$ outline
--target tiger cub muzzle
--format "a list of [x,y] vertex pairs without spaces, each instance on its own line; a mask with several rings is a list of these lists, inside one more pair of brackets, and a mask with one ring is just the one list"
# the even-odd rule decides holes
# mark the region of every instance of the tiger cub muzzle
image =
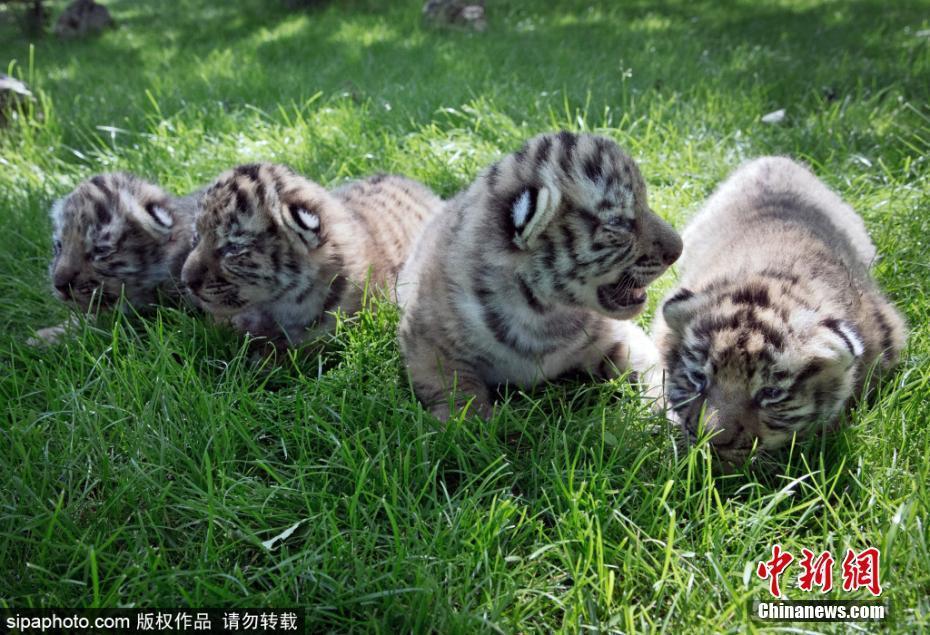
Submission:
[[633,265],[615,280],[597,287],[597,300],[603,310],[609,313],[632,317],[641,312],[645,306],[647,297],[646,288],[677,260],[682,251],[682,241],[679,235],[669,224],[649,210],[643,221],[643,235],[637,239],[637,249],[641,249],[643,253],[634,261]]
[[[271,260],[263,250],[259,242],[250,242],[247,247],[232,247],[228,245],[218,248],[208,240],[198,244],[188,257],[181,272],[181,280],[192,297],[203,309],[217,316],[228,316],[251,306],[273,302],[283,285],[269,264]],[[290,260],[283,248],[274,257]]]

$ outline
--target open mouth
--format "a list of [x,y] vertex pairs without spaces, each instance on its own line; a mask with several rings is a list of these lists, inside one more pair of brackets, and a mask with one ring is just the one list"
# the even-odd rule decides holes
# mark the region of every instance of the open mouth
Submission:
[[240,312],[249,306],[250,303],[239,298],[233,295],[218,295],[210,293],[205,293],[201,290],[194,291],[189,289],[191,296],[196,304],[201,308],[216,316],[229,316]]
[[96,285],[82,285],[75,289],[69,289],[66,293],[56,289],[56,293],[61,300],[67,302],[72,302],[83,310],[87,310],[93,308],[109,308],[116,304],[119,297],[118,295],[105,291],[103,288]]
[[647,297],[645,287],[641,286],[630,276],[624,273],[616,282],[602,285],[597,288],[598,300],[603,307],[611,311],[633,309],[641,307],[645,304]]

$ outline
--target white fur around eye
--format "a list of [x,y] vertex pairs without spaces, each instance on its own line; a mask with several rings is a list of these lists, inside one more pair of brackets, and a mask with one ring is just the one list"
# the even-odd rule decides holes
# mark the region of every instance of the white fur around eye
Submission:
[[300,207],[295,210],[299,220],[305,227],[312,231],[318,229],[320,225],[320,221],[318,215],[305,209],[305,208]]
[[167,227],[173,227],[174,219],[166,209],[157,205],[153,205],[150,209],[151,214],[155,217],[158,222]]
[[63,224],[63,215],[66,198],[60,198],[53,203],[50,214],[55,231],[60,231],[61,227]]
[[527,189],[517,198],[513,205],[512,212],[514,224],[517,228],[521,228],[525,224],[530,212],[531,197],[530,193]]
[[623,210],[625,215],[632,215],[633,211],[635,195],[630,187],[626,186],[621,189],[619,199],[620,206]]

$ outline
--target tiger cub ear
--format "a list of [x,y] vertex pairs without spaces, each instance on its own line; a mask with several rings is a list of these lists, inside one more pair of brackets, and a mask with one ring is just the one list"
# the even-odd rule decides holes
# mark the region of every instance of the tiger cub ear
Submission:
[[319,212],[313,207],[297,202],[292,203],[282,203],[283,208],[281,218],[284,225],[298,236],[298,237],[309,249],[316,249],[321,243],[321,221]]
[[[151,201],[144,203],[133,201],[125,201],[124,207],[138,224],[151,235],[158,238],[170,236],[175,223],[175,214],[167,202],[161,202]],[[106,218],[111,217],[108,212]]]
[[700,297],[689,289],[685,288],[681,288],[667,299],[663,304],[662,309],[663,317],[670,328],[675,331],[680,332],[687,324],[693,316],[700,303]]
[[820,321],[813,338],[812,345],[814,346],[813,355],[818,358],[842,362],[849,366],[864,353],[865,345],[859,330],[851,323],[845,320],[833,318],[827,318]]
[[561,196],[558,188],[546,184],[541,187],[527,187],[518,192],[510,204],[508,211],[511,216],[515,232],[513,239],[514,243],[522,250],[530,250],[534,248],[538,238],[553,219],[559,207]]

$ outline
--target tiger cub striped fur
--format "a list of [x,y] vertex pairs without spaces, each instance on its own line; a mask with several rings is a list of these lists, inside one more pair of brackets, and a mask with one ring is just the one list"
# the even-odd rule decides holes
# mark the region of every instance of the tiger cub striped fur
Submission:
[[885,370],[895,365],[906,336],[903,319],[879,290],[868,271],[877,254],[860,216],[804,167],[785,157],[764,157],[744,164],[719,187],[684,232],[685,249],[679,264],[680,285],[668,295],[654,323],[654,333],[664,362],[666,398],[673,414],[690,440],[695,440],[702,414],[718,455],[726,464],[743,461],[754,446],[774,450],[789,441],[794,433],[816,432],[837,419],[852,395],[860,392],[874,362]]
[[611,140],[594,135],[563,132],[538,136],[487,169],[428,224],[398,279],[398,293],[402,314],[398,337],[415,394],[438,419],[448,419],[450,392],[457,410],[473,399],[472,407],[485,417],[491,412],[490,387],[510,383],[524,388],[575,370],[611,377],[630,368],[641,372],[657,362],[656,348],[631,319],[643,310],[647,286],[676,260],[683,246],[677,233],[648,207],[645,183],[635,163]]
[[350,315],[361,308],[364,288],[370,277],[371,287],[392,293],[396,275],[424,222],[441,206],[441,200],[424,185],[402,176],[380,175],[354,181],[331,191],[278,164],[241,165],[221,175],[207,190],[202,201],[203,212],[196,224],[198,242],[189,256],[182,273],[184,283],[200,305],[216,317],[229,320],[239,331],[266,338],[278,346],[296,345],[331,327],[334,319],[329,313],[337,308]]
[[[178,283],[182,266],[189,251],[199,193],[179,198],[170,195],[157,186],[128,173],[109,173],[95,176],[81,183],[69,194],[55,203],[50,211],[53,227],[53,255],[49,272],[55,297],[83,311],[112,307],[122,295],[138,311],[157,301],[160,292],[174,298],[184,297]],[[65,325],[37,331],[39,341],[52,342],[65,331]]]

